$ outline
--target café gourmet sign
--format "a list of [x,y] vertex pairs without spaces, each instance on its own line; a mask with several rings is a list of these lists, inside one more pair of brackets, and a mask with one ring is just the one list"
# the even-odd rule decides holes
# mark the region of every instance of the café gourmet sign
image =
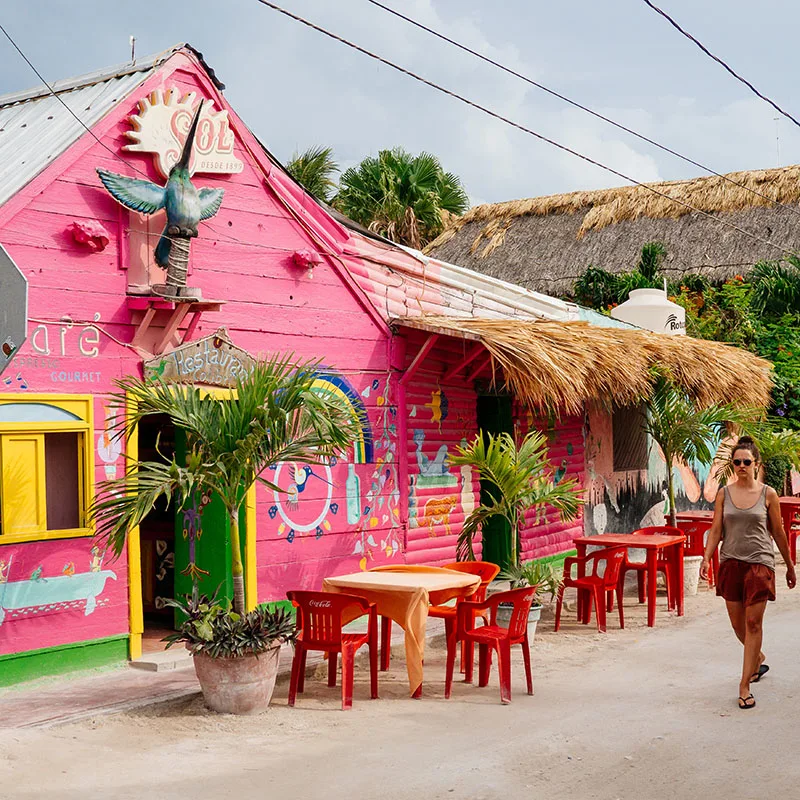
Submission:
[[221,328],[214,334],[183,345],[168,353],[145,362],[144,367],[145,378],[157,378],[166,383],[193,383],[223,387],[235,387],[238,380],[247,376],[254,370],[256,360],[245,351],[232,344],[224,328]]
[[[197,94],[193,92],[182,94],[177,88],[154,91],[139,101],[137,113],[130,115],[129,119],[132,129],[125,133],[133,144],[124,145],[123,149],[128,152],[152,153],[157,170],[163,178],[168,178],[170,170],[179,159],[198,103]],[[230,130],[227,110],[214,111],[214,101],[206,98],[198,124],[190,164],[190,173],[221,174],[241,173],[244,163],[234,155],[234,133]]]

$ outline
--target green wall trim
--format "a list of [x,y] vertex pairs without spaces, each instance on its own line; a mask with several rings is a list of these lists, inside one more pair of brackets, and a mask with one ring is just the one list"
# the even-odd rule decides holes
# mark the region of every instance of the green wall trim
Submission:
[[0,656],[0,687],[10,686],[21,682],[78,670],[89,669],[126,661],[128,656],[128,633],[116,636]]
[[577,549],[573,549],[568,551],[536,559],[531,559],[534,561],[544,563],[559,563],[563,564],[564,560],[568,557],[572,557],[577,555]]

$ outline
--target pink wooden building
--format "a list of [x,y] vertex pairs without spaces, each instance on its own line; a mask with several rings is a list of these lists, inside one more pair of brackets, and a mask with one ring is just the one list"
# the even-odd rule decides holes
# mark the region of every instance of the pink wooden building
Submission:
[[[107,435],[113,379],[150,369],[177,370],[201,384],[227,386],[235,360],[283,350],[323,360],[327,366],[318,378],[368,413],[362,436],[339,463],[309,472],[283,463],[271,477],[287,490],[277,495],[260,488],[249,498],[244,526],[247,603],[282,599],[289,588],[318,587],[324,576],[395,561],[439,563],[453,559],[458,526],[479,499],[479,487],[469,470],[451,468],[446,455],[483,427],[521,431],[536,422],[526,409],[490,389],[492,362],[479,341],[426,327],[424,315],[570,321],[584,314],[574,306],[379,241],[320,205],[291,180],[226,102],[218,79],[192,47],[179,46],[161,56],[56,84],[59,100],[46,88],[0,98],[0,241],[29,280],[29,324],[27,343],[0,379],[0,685],[62,669],[140,657],[143,633],[169,625],[162,599],[171,596],[187,566],[185,540],[193,534],[172,509],[158,509],[132,534],[124,557],[112,561],[95,545],[86,515],[96,479],[122,474],[126,455],[144,457],[170,445],[175,433],[163,419],[142,427],[134,440],[122,443]],[[203,297],[180,303],[167,302],[151,290],[165,279],[151,254],[164,220],[131,213],[112,200],[97,178],[96,167],[163,183],[164,160],[179,150],[192,109],[207,99],[196,144],[194,182],[225,190],[220,213],[200,225],[200,237],[193,240],[188,281]],[[584,478],[585,415],[563,416],[547,424],[559,474]],[[570,550],[572,536],[583,532],[583,518],[565,525],[550,515],[523,534],[524,557],[548,556]],[[197,544],[201,562],[209,534]]]

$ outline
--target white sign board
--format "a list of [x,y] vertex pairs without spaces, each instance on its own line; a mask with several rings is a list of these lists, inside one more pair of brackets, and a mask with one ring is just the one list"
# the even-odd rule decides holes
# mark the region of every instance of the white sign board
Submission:
[[[122,147],[129,152],[153,153],[155,166],[162,177],[167,178],[170,170],[179,159],[199,100],[194,92],[182,95],[177,88],[165,90],[156,90],[138,102],[138,112],[128,117],[132,130],[126,132],[126,136],[134,143]],[[221,174],[241,173],[244,163],[234,154],[234,133],[230,130],[227,110],[214,112],[214,100],[206,100],[199,119],[190,162],[190,173]]]
[[27,334],[28,285],[27,280],[3,247],[0,244],[0,374],[2,373],[25,341]]

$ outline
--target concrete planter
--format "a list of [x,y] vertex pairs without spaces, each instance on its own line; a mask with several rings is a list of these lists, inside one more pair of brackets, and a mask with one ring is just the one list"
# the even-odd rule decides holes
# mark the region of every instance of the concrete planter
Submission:
[[215,712],[242,715],[258,714],[267,710],[274,690],[278,668],[280,644],[276,644],[260,654],[231,658],[213,658],[202,653],[193,654],[194,665],[207,707]]
[[699,577],[699,571],[702,561],[702,555],[684,556],[684,595],[696,595],[698,591]]
[[[538,622],[540,620],[542,607],[541,605],[533,605],[529,611],[528,620],[528,631],[529,643],[533,644],[535,634]],[[511,617],[513,606],[504,604],[498,605],[497,618],[497,624],[503,627],[508,627]]]

